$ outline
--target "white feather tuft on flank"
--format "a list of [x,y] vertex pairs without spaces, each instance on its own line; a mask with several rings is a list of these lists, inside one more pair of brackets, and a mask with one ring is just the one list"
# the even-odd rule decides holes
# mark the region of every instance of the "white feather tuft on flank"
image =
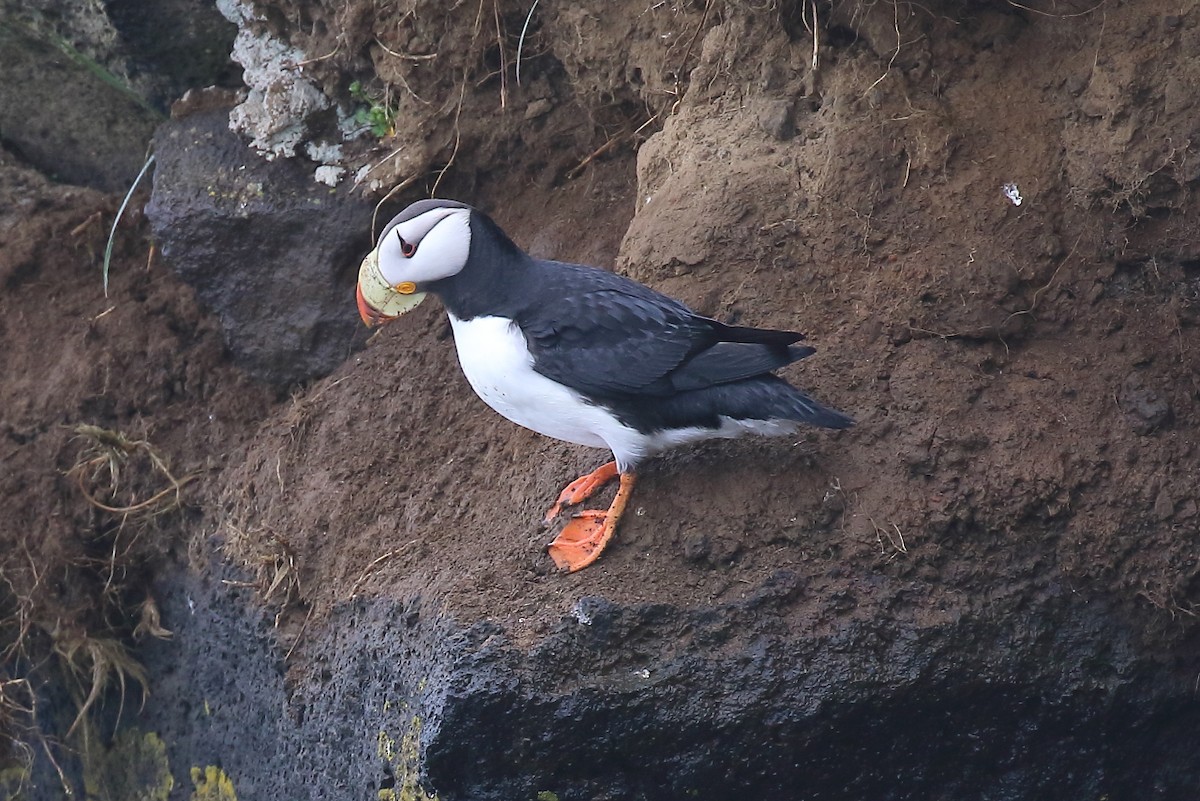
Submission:
[[731,439],[751,435],[768,437],[790,435],[798,430],[800,424],[789,420],[758,420],[754,419],[740,420],[721,415],[719,428],[691,427],[674,429],[648,434],[639,434],[642,440],[639,458],[644,458],[677,447],[710,439]]
[[[469,208],[435,208],[390,228],[378,245],[379,270],[387,282],[394,286],[402,282],[422,283],[439,280],[460,273],[469,258],[471,237]],[[404,255],[404,242],[416,249],[410,256]]]
[[470,385],[486,404],[509,420],[546,436],[581,445],[606,448],[612,451],[620,471],[625,472],[647,457],[678,446],[714,438],[733,438],[751,434],[770,436],[790,434],[799,427],[793,420],[737,420],[722,416],[719,429],[692,427],[645,434],[622,423],[607,409],[587,402],[581,394],[536,372],[523,334],[511,320],[499,317],[479,317],[465,322],[450,314],[460,365]]

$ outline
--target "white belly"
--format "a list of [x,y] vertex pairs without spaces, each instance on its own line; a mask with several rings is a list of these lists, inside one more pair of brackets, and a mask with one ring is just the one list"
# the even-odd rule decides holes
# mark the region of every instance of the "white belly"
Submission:
[[585,402],[579,394],[537,373],[532,369],[533,359],[528,350],[524,336],[512,321],[497,317],[480,317],[465,322],[450,314],[450,318],[461,367],[469,383],[482,400],[507,419],[544,435],[576,444],[598,447],[613,447],[604,433],[611,428],[611,434],[619,435],[618,429],[632,430],[622,426],[609,412]]

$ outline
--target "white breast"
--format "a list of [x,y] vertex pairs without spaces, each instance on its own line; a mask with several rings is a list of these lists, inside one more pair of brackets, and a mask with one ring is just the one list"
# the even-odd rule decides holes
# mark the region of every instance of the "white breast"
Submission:
[[461,367],[472,388],[490,407],[511,421],[547,436],[582,445],[611,448],[637,432],[619,423],[608,411],[584,401],[580,394],[537,373],[532,369],[533,359],[527,348],[525,337],[512,321],[498,317],[480,317],[464,322],[451,314],[450,318]]

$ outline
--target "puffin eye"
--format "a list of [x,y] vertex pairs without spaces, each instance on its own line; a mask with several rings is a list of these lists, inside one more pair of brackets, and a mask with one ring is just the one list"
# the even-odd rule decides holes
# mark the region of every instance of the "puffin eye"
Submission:
[[397,233],[397,238],[399,239],[401,246],[401,252],[404,257],[409,258],[415,254],[417,248],[415,244],[410,243],[407,241]]

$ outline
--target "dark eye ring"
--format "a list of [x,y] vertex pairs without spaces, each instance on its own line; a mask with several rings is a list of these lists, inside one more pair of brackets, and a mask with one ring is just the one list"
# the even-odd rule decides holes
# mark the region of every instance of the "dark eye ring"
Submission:
[[415,244],[410,243],[398,234],[397,235],[400,242],[402,255],[407,258],[414,255],[417,249]]

